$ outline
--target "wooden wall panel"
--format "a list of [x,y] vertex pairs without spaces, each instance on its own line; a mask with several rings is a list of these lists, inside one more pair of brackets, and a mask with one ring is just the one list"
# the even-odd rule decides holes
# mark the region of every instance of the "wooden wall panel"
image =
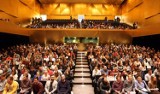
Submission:
[[144,0],[144,18],[147,18],[157,14],[160,13],[160,0]]
[[47,18],[52,19],[69,19],[69,16],[73,15],[72,16],[72,17],[77,19],[77,16],[80,14],[84,14],[85,16],[85,18],[90,19],[104,19],[107,15],[108,19],[114,19],[114,18],[118,13],[118,8],[119,7],[105,4],[82,4],[84,3],[76,4],[65,4],[61,3],[59,4],[44,4],[42,9],[41,7],[41,14],[46,14],[47,16]]
[[[135,5],[137,5],[133,7],[129,6],[131,5],[129,2],[123,6],[122,11],[122,20],[126,23],[130,23],[131,25],[135,22],[138,22],[139,29],[135,30],[134,32],[130,32],[130,35],[131,33],[133,37],[145,36],[150,35],[156,34],[160,34],[160,25],[159,27],[160,21],[160,0],[139,0],[143,2],[140,2],[136,4]],[[134,1],[136,0],[128,0],[133,2],[131,3],[134,5]]]
[[39,16],[40,7],[39,6],[35,1],[36,0],[0,0],[0,18],[6,19],[10,19],[12,22],[16,22],[17,23],[22,22],[28,20],[30,20],[31,17]]
[[63,38],[66,37],[99,37],[99,42],[102,43],[108,43],[112,42],[117,43],[123,43],[127,44],[132,42],[132,38],[127,32],[129,31],[119,30],[108,30],[104,29],[100,30],[96,29],[98,30],[90,29],[66,29],[62,30],[58,29],[44,29],[46,30],[40,29],[35,29],[37,30],[30,29],[30,32],[34,32],[30,35],[30,38],[31,42],[35,42],[44,43],[44,44],[50,42],[63,42]]

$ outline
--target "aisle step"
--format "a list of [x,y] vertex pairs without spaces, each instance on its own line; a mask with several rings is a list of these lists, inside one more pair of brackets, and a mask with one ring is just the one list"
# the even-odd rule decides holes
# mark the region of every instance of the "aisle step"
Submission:
[[77,54],[78,57],[86,57],[86,54]]
[[94,94],[94,87],[93,89],[92,85],[75,85],[74,84],[73,89],[74,94]]
[[88,62],[83,62],[85,61],[81,62],[80,61],[75,63],[77,64],[75,65],[88,65]]
[[90,68],[88,67],[90,66],[86,65],[80,64],[82,65],[77,65],[74,67],[79,68]]
[[83,78],[81,77],[86,78],[90,78],[91,74],[89,73],[84,73],[80,72],[82,73],[76,73],[75,72],[74,77],[79,78]]
[[82,53],[88,53],[85,51],[78,51],[77,54]]
[[75,72],[78,71],[82,71],[80,72],[85,71],[90,71],[89,68],[75,68]]
[[92,82],[91,78],[74,78],[73,83],[76,84],[92,84]]
[[76,94],[94,94],[94,88],[92,87],[92,83],[90,71],[87,58],[87,51],[78,51],[77,53],[75,69],[74,73],[73,88],[73,93]]
[[79,57],[76,58],[80,59],[83,58],[81,59],[86,59],[86,57],[77,56]]
[[84,62],[82,61],[87,62],[87,60],[85,59],[76,59],[76,61],[81,61]]

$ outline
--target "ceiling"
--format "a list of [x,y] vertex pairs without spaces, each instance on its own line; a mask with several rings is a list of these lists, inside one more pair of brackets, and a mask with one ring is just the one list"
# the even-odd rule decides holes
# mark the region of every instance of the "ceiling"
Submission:
[[40,4],[46,4],[59,3],[91,3],[102,4],[106,4],[119,5],[124,1],[126,0],[40,0],[38,1],[42,3]]

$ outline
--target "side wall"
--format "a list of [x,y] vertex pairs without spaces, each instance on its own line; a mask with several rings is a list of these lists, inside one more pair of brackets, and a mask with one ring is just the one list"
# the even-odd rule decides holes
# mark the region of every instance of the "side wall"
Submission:
[[128,1],[122,8],[122,19],[124,22],[131,23],[131,24],[135,22],[138,22],[138,25],[141,27],[145,27],[153,24],[157,24],[160,23],[160,21],[157,19],[160,19],[160,0],[128,0]]
[[0,0],[0,19],[10,19],[11,22],[19,23],[20,22],[29,22],[30,18],[33,17],[39,16],[40,9],[39,4],[35,1],[37,0]]
[[124,6],[123,4],[122,11],[122,21],[128,23],[132,25],[134,22],[138,23],[138,25],[139,29],[138,29],[134,32],[132,32],[133,36],[133,37],[144,36],[158,34],[160,34],[160,25],[159,27],[160,21],[160,0],[128,0],[128,1]]

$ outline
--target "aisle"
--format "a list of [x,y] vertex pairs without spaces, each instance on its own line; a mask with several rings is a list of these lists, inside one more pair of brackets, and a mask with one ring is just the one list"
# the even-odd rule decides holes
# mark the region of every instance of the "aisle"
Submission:
[[94,94],[94,90],[92,86],[92,81],[90,77],[91,73],[90,75],[90,72],[88,64],[86,57],[87,53],[86,51],[78,51],[77,53],[76,64],[74,77],[73,84],[73,94]]

